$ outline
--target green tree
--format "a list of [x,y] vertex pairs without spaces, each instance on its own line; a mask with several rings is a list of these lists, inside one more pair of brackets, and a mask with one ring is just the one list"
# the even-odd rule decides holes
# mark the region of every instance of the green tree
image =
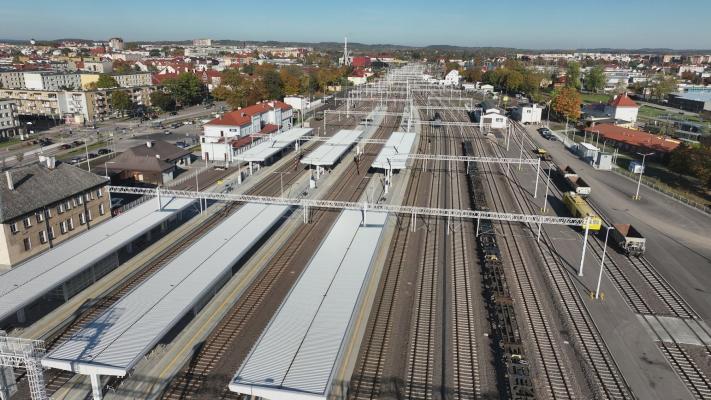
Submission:
[[111,100],[112,108],[117,111],[120,111],[123,116],[128,111],[132,110],[134,106],[130,96],[124,91],[117,90],[113,92],[111,96]]
[[562,87],[555,92],[552,101],[551,109],[558,115],[563,118],[567,117],[570,119],[575,120],[580,117],[582,99],[580,93],[572,87]]
[[459,70],[459,64],[455,62],[447,62],[445,65],[445,74],[448,73],[453,70]]
[[675,91],[678,83],[676,78],[672,76],[659,76],[651,86],[651,95],[656,98],[660,100],[665,98],[669,94]]
[[152,57],[158,57],[162,54],[160,50],[156,49],[151,49],[149,52],[149,56]]
[[117,74],[123,74],[130,73],[132,70],[131,66],[128,62],[120,60],[117,60],[112,63],[113,68],[113,72]]
[[263,85],[265,95],[270,99],[282,99],[284,94],[281,77],[280,77],[279,73],[274,70],[268,70],[263,73],[261,81]]
[[254,64],[247,64],[242,67],[242,72],[249,75],[253,75],[255,72],[255,68]]
[[107,74],[100,74],[98,79],[95,83],[96,87],[101,89],[110,88],[114,88],[119,86],[116,80],[111,76]]
[[592,67],[585,79],[585,88],[589,91],[593,92],[597,92],[605,87],[605,83],[606,79],[605,77],[604,70],[601,66],[597,65]]
[[570,61],[567,66],[566,85],[573,88],[578,90],[581,88],[580,77],[581,77],[580,64],[575,61]]
[[174,98],[170,94],[160,91],[155,91],[150,94],[150,101],[153,106],[158,108],[163,111],[173,111],[176,107],[176,103]]
[[178,104],[185,106],[186,105],[193,105],[201,102],[206,97],[207,91],[205,86],[201,80],[195,75],[187,72],[179,74],[177,77],[167,79],[162,83],[167,90],[171,94]]

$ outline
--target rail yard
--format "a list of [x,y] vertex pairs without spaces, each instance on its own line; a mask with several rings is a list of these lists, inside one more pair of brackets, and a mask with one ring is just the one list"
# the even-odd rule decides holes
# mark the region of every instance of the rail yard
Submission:
[[[484,95],[432,84],[422,77],[434,69],[433,65],[411,64],[389,70],[381,79],[339,93],[312,124],[273,134],[253,135],[251,144],[232,162],[199,169],[194,176],[157,189],[112,186],[110,192],[135,196],[136,200],[106,223],[106,240],[80,247],[81,237],[49,251],[61,258],[61,246],[76,245],[87,261],[58,260],[41,275],[18,268],[12,281],[0,282],[1,328],[0,352],[14,363],[13,375],[4,370],[3,386],[13,388],[12,399],[441,399],[711,399],[711,303],[705,289],[693,285],[702,266],[711,267],[708,239],[711,217],[645,188],[641,202],[631,200],[635,183],[597,170],[576,158],[564,145],[504,116],[503,128],[476,118]],[[74,277],[89,274],[92,278],[68,295]],[[661,223],[650,223],[647,216],[670,210]]]

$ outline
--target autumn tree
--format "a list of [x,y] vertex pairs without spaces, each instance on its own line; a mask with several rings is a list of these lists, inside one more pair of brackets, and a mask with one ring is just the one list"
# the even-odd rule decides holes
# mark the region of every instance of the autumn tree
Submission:
[[285,94],[294,95],[302,92],[303,90],[302,80],[304,76],[303,70],[297,66],[288,66],[281,69],[279,74],[283,85],[283,90]]
[[659,76],[651,86],[651,95],[656,98],[660,100],[664,98],[669,94],[676,90],[677,84],[678,83],[675,77],[671,76]]
[[572,87],[563,87],[556,91],[553,96],[551,108],[558,115],[564,118],[567,117],[574,120],[579,118],[581,111],[581,107],[582,99],[580,93]]
[[481,67],[471,67],[464,70],[463,75],[464,79],[468,82],[480,82],[482,81],[483,73]]

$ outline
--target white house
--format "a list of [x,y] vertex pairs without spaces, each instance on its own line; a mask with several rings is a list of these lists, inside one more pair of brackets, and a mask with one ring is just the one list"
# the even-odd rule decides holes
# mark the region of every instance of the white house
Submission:
[[485,93],[493,93],[494,91],[494,86],[489,84],[485,84],[481,83],[483,84],[478,84],[478,90],[479,90]]
[[625,94],[619,94],[605,107],[605,113],[609,115],[614,119],[633,123],[637,121],[639,106]]
[[538,124],[541,122],[542,112],[543,108],[535,104],[529,104],[525,105],[520,105],[512,110],[512,115],[513,119],[520,122],[524,124]]
[[219,117],[214,119],[203,126],[204,133],[201,137],[201,152],[204,159],[216,161],[233,161],[235,155],[239,153],[243,148],[251,143],[250,135],[257,134],[269,134],[288,130],[292,128],[293,111],[291,106],[281,101],[267,101],[226,113]]
[[461,78],[458,70],[454,70],[450,71],[445,77],[445,78],[442,83],[446,86],[458,86],[460,83]]
[[507,118],[502,111],[490,102],[486,101],[481,103],[481,108],[479,108],[474,112],[475,121],[479,123],[480,129],[486,128],[495,129],[505,129],[507,126]]

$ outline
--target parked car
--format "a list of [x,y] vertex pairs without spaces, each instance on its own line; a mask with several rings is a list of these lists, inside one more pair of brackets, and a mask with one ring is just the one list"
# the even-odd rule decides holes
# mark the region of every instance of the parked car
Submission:
[[172,132],[169,130],[165,130],[167,131],[164,131],[165,136],[166,135],[170,135]]
[[72,142],[72,145],[75,147],[80,146],[84,144],[84,141],[78,140],[76,140]]
[[189,147],[189,146],[186,142],[182,141],[179,141],[175,143],[176,146],[180,148],[185,149]]
[[102,148],[97,151],[97,153],[100,155],[104,155],[109,154],[113,151],[111,150],[106,148]]
[[72,164],[77,164],[85,160],[84,159],[83,157],[75,157],[70,160],[71,165]]
[[172,111],[168,114],[172,115],[176,115],[179,113],[176,111]]
[[88,153],[88,158],[91,159],[98,157],[99,156],[95,153]]
[[60,147],[61,150],[65,150],[70,149],[73,147],[71,144],[65,143],[66,144],[62,144]]

